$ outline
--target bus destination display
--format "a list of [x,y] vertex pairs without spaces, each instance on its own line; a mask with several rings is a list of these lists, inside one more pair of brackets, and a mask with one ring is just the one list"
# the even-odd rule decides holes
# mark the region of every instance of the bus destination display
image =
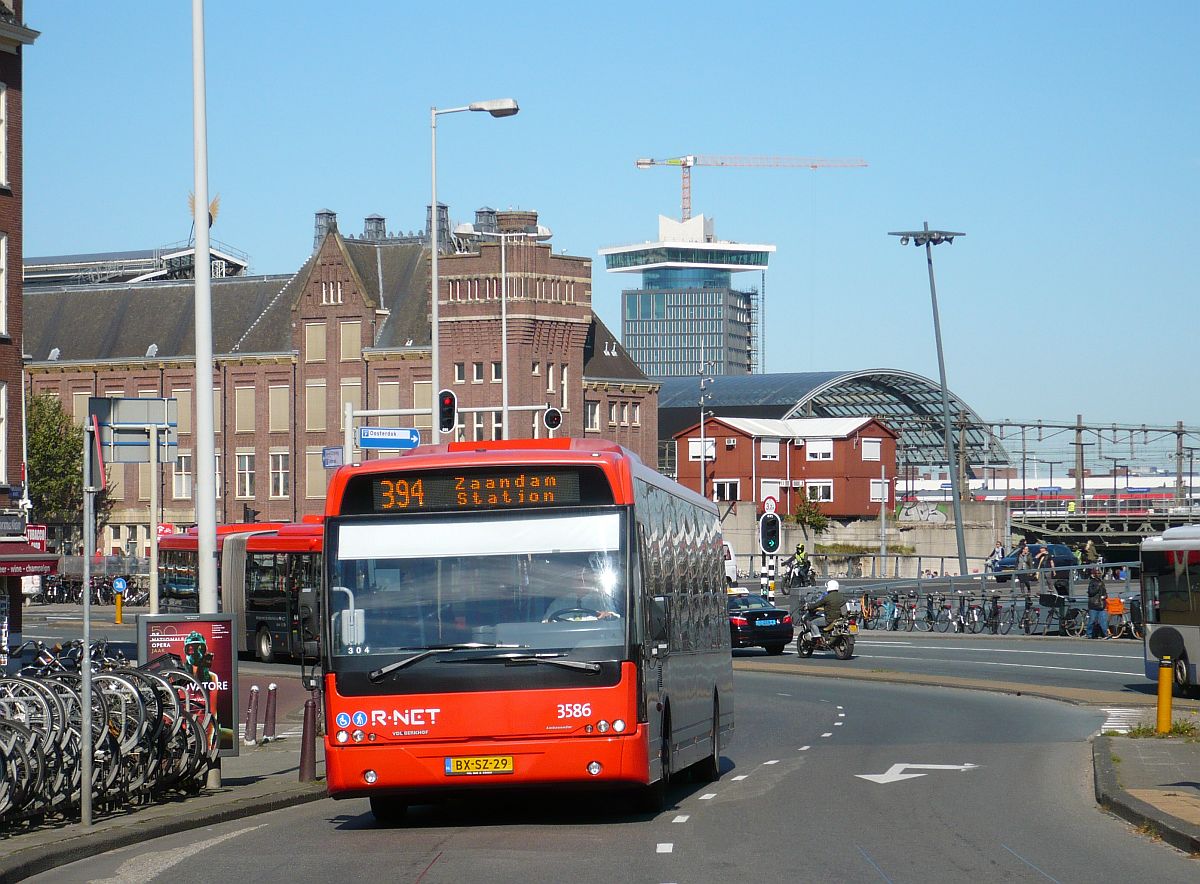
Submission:
[[440,473],[417,472],[369,477],[371,492],[371,512],[382,514],[429,511],[444,511],[579,505],[585,502],[581,494],[580,471],[574,469],[498,468],[493,470]]

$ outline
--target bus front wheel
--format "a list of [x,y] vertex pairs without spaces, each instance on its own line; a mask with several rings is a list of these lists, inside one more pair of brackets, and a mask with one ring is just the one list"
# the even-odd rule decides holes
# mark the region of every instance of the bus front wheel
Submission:
[[264,663],[270,663],[275,661],[275,645],[273,637],[267,627],[263,626],[258,631],[256,638],[256,653],[259,660]]

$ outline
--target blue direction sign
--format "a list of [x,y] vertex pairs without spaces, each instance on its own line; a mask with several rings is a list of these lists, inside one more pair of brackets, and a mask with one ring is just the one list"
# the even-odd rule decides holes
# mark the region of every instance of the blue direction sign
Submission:
[[127,582],[125,578],[119,576],[112,579],[112,588],[115,593],[124,593],[127,588]]
[[396,450],[411,449],[417,447],[420,442],[419,430],[412,428],[394,428],[361,426],[358,430],[358,448],[363,449],[387,449]]

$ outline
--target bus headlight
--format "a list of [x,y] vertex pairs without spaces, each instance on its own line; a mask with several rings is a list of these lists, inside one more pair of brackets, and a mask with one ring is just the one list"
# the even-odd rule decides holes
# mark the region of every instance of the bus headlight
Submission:
[[618,734],[623,733],[626,728],[626,724],[622,719],[618,719],[613,722],[612,727],[614,732]]
[[596,761],[591,761],[587,766],[586,771],[593,776],[598,776],[602,771],[602,765]]
[[377,772],[369,769],[363,772],[363,779],[366,784],[371,785],[377,781]]
[[340,744],[345,744],[349,739],[349,733],[344,730],[340,730],[336,732],[335,738],[336,742]]
[[365,735],[364,731],[360,730],[356,730],[351,734],[352,738],[355,743],[362,743],[365,739]]
[[609,723],[605,720],[600,720],[597,724],[597,730],[602,734],[609,732],[610,727]]

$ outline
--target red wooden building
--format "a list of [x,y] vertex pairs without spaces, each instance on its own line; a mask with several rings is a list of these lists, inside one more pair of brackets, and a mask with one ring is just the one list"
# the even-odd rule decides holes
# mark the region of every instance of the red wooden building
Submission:
[[[896,433],[876,418],[837,418],[773,419],[729,418],[714,416],[704,422],[702,442],[699,422],[675,434],[677,481],[719,501],[751,502],[759,511],[766,496],[775,498],[779,514],[793,514],[802,494],[819,503],[823,513],[834,518],[879,517],[880,506],[893,498],[890,490],[896,475]],[[704,485],[701,489],[701,450],[706,451]]]

